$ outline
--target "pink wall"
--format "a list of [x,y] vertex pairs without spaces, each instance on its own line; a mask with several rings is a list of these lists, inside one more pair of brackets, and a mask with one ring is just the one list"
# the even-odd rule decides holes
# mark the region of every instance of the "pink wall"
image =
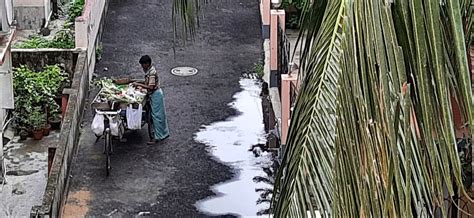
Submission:
[[291,89],[291,85],[293,84],[297,86],[296,87],[300,88],[297,85],[298,80],[298,76],[297,74],[293,74],[289,75],[285,73],[282,77],[281,99],[281,114],[282,118],[281,123],[281,142],[282,144],[286,144],[290,122],[291,116],[290,118],[291,112],[291,94],[292,96]]
[[270,15],[270,70],[277,70],[278,66],[278,38],[277,40],[278,32],[278,18],[282,24],[283,30],[285,30],[285,11],[283,10],[271,10]]

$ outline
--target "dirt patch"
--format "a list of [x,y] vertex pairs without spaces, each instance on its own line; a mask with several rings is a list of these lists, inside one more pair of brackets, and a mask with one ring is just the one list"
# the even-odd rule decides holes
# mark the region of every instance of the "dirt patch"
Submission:
[[65,217],[85,217],[89,210],[89,203],[91,200],[91,195],[90,191],[84,190],[80,190],[80,191],[69,193],[68,201],[63,210],[62,216]]

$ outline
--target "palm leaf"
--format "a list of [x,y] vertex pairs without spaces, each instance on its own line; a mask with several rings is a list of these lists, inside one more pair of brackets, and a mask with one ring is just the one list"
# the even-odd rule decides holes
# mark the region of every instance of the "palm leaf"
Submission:
[[[312,46],[304,52],[305,63],[303,68],[305,72],[293,119],[299,122],[291,122],[289,137],[294,140],[287,141],[287,147],[278,178],[281,178],[276,181],[273,206],[275,217],[307,216],[307,211],[315,218],[315,210],[319,210],[326,214],[331,214],[332,196],[332,180],[333,154],[335,135],[335,113],[337,85],[340,71],[339,64],[341,50],[340,43],[342,35],[342,22],[344,14],[344,4],[339,0],[328,1],[326,11],[316,38],[305,41]],[[305,30],[310,32],[315,30],[310,26]],[[314,7],[308,4],[309,8]],[[312,33],[307,36],[312,37]]]
[[180,36],[184,43],[189,39],[193,39],[196,34],[196,31],[199,26],[199,17],[200,19],[199,13],[201,9],[202,5],[208,3],[209,0],[174,0],[172,12],[173,29],[174,37],[174,41],[175,43]]
[[[468,123],[472,122],[472,100],[468,78],[465,38],[460,20],[460,8],[429,0],[415,1],[401,0],[392,5],[382,0],[371,1],[365,0],[352,1],[345,0],[347,17],[343,26],[344,32],[339,51],[342,55],[340,60],[332,60],[337,66],[338,85],[332,92],[337,94],[337,101],[331,98],[318,99],[321,88],[321,71],[326,65],[325,59],[310,59],[316,54],[332,53],[331,47],[323,47],[323,51],[314,48],[321,42],[319,37],[326,31],[324,19],[316,38],[305,40],[314,47],[302,49],[309,52],[304,58],[303,79],[304,83],[298,98],[287,144],[288,148],[279,176],[282,181],[277,186],[273,211],[277,216],[307,216],[306,212],[319,209],[337,217],[385,217],[433,216],[438,208],[445,215],[444,199],[464,191],[461,180],[459,159],[456,150],[456,138],[451,105],[451,94],[460,102],[464,120]],[[322,177],[328,179],[326,184],[333,184],[332,189],[322,185],[312,189],[310,184],[319,182],[317,175],[328,172],[323,169],[324,164],[333,168]],[[320,133],[330,132],[336,126],[336,139]],[[335,111],[338,119],[318,119],[324,115],[328,116]],[[330,209],[319,204],[323,196],[331,205]],[[318,107],[316,105],[335,106],[335,109]],[[307,162],[316,162],[313,168],[306,166]],[[330,16],[329,3],[324,16]]]

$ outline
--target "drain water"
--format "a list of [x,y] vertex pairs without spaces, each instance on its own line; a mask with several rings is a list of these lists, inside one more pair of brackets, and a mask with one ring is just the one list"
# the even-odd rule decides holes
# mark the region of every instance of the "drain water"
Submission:
[[195,68],[191,67],[175,67],[177,68],[173,68],[171,71],[172,74],[178,76],[192,76],[197,74],[198,72],[199,71]]

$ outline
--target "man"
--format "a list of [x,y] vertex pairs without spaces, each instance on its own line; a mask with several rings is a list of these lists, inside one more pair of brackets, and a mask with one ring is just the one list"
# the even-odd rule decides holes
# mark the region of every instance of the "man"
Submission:
[[152,59],[147,55],[145,55],[140,58],[139,62],[141,65],[145,74],[145,83],[139,83],[135,82],[134,85],[147,89],[147,94],[151,102],[151,110],[152,124],[150,123],[147,125],[152,125],[152,129],[154,130],[154,138],[150,140],[147,144],[151,145],[156,143],[157,141],[161,141],[169,137],[169,131],[166,117],[164,99],[163,91],[160,87],[160,82],[157,71],[153,65],[152,67]]

